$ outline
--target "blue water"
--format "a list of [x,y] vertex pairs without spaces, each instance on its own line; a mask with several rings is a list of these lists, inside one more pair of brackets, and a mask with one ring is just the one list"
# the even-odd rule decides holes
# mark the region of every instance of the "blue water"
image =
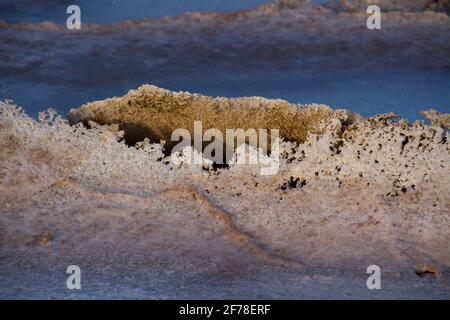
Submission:
[[[130,89],[134,89],[145,83],[153,84],[172,90],[182,90],[201,93],[214,96],[236,97],[241,96],[262,96],[270,98],[282,98],[295,103],[323,103],[335,108],[347,108],[366,116],[370,116],[391,111],[411,120],[420,118],[419,111],[432,107],[441,111],[450,112],[450,68],[431,69],[411,68],[378,68],[362,70],[317,68],[313,70],[303,70],[300,65],[294,66],[289,70],[280,70],[274,67],[260,72],[253,70],[246,72],[220,69],[216,70],[202,70],[201,66],[194,72],[181,74],[173,73],[158,74],[144,62],[138,73],[131,72],[125,73],[116,81],[106,84],[101,81],[89,83],[59,78],[71,75],[77,79],[93,79],[97,74],[89,67],[81,67],[74,72],[69,63],[59,57],[62,63],[56,67],[59,71],[67,69],[66,76],[51,69],[39,78],[33,78],[33,70],[25,70],[32,75],[27,77],[22,74],[0,74],[0,100],[11,99],[33,116],[50,107],[56,108],[64,116],[69,109],[90,101],[124,95]],[[67,17],[65,10],[69,4],[78,4],[82,8],[82,21],[106,23],[113,21],[180,14],[187,11],[232,11],[253,7],[259,4],[271,2],[266,0],[133,0],[66,1],[22,0],[3,0],[0,4],[0,19],[13,22],[25,21],[38,22],[46,20],[63,23]],[[133,55],[122,53],[119,62],[124,65],[134,65]],[[117,72],[113,69],[100,68],[102,75],[117,79]],[[57,77],[57,81],[47,81],[46,77]],[[30,51],[30,58],[41,53]],[[174,61],[174,64],[182,65],[184,61]],[[63,53],[54,52],[54,58]]]
[[52,21],[58,23],[65,23],[67,18],[66,9],[69,5],[74,4],[80,6],[82,21],[87,22],[106,23],[124,20],[148,18],[157,18],[168,16],[179,15],[186,12],[230,12],[242,9],[248,9],[264,3],[269,3],[269,0],[168,0],[73,0],[69,1],[61,0],[2,0],[0,3],[0,20],[11,22],[21,22],[25,21],[32,22]]
[[323,103],[335,108],[347,108],[366,116],[389,112],[394,112],[412,121],[421,118],[419,111],[433,107],[441,111],[450,112],[450,70],[436,69],[402,69],[398,68],[377,71],[365,70],[324,70],[283,72],[279,71],[255,73],[229,73],[199,72],[188,77],[181,76],[163,79],[159,77],[148,76],[148,81],[140,79],[132,79],[112,85],[80,86],[60,84],[48,84],[25,81],[20,79],[0,79],[0,97],[12,99],[34,117],[40,111],[50,107],[56,108],[64,116],[71,107],[77,107],[87,102],[126,94],[129,89],[134,89],[143,83],[150,83],[169,89],[196,92],[208,95],[233,97],[246,96],[263,96],[269,98],[281,98],[296,103]]

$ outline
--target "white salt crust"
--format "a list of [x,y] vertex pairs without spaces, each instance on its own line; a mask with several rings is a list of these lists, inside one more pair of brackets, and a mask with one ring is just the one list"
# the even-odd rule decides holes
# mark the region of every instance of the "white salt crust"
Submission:
[[[9,101],[0,104],[0,184],[1,250],[35,256],[46,251],[54,261],[64,256],[67,249],[86,257],[94,264],[106,260],[112,249],[121,260],[133,254],[151,265],[165,260],[176,269],[194,265],[198,272],[206,272],[225,264],[281,266],[295,270],[315,266],[355,269],[372,261],[394,268],[434,270],[444,275],[450,264],[449,240],[450,182],[448,133],[441,126],[394,121],[392,115],[383,115],[365,120],[345,110],[334,111],[316,124],[303,143],[282,142],[279,174],[261,177],[257,166],[232,165],[227,169],[211,170],[200,165],[172,165],[162,151],[164,145],[146,140],[133,147],[127,146],[117,125],[103,126],[90,122],[91,130],[80,124],[73,126],[52,112],[42,115],[41,122],[31,119]],[[176,93],[164,92],[166,100],[176,97]],[[203,265],[204,258],[212,263]]]

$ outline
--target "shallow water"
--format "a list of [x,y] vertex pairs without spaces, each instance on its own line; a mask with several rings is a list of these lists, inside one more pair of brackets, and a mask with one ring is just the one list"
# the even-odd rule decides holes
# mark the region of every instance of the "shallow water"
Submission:
[[[271,2],[267,0],[197,0],[193,1],[177,0],[104,0],[98,1],[82,0],[70,1],[70,3],[80,6],[82,13],[82,19],[86,22],[106,23],[124,20],[132,20],[146,18],[158,18],[166,16],[170,16],[179,15],[186,12],[230,12],[244,9],[248,9],[258,5]],[[4,0],[0,5],[0,20],[11,22],[34,22],[51,21],[57,23],[64,23],[67,17],[66,13],[66,9],[69,4],[65,1],[19,0]]]
[[84,266],[82,273],[82,290],[68,290],[65,285],[67,277],[63,270],[74,260],[66,257],[67,263],[45,266],[27,265],[20,274],[16,272],[18,266],[12,266],[0,272],[0,280],[5,286],[0,292],[0,298],[15,299],[210,299],[398,299],[449,299],[449,292],[445,286],[432,278],[419,278],[411,271],[387,274],[383,279],[382,290],[368,290],[365,286],[366,279],[364,273],[356,274],[347,274],[337,270],[309,270],[300,274],[292,271],[268,266],[251,268],[250,270],[242,270],[235,276],[214,274],[206,275],[191,275],[170,269],[160,270],[142,265],[134,265],[124,271],[124,261],[114,261],[100,267]]
[[382,70],[341,70],[287,71],[270,71],[258,73],[234,73],[221,71],[191,74],[187,77],[172,77],[164,79],[164,75],[152,74],[143,79],[140,74],[137,79],[128,79],[124,82],[113,85],[80,86],[59,84],[59,85],[25,81],[21,79],[6,78],[0,79],[0,97],[10,99],[24,107],[27,112],[34,116],[40,111],[53,107],[65,116],[69,109],[94,100],[99,100],[114,96],[120,96],[144,83],[150,83],[169,89],[196,92],[213,96],[237,97],[242,96],[263,96],[269,98],[280,98],[296,103],[323,103],[335,108],[348,108],[367,117],[382,113],[393,112],[412,121],[421,118],[419,112],[432,107],[444,112],[450,112],[450,69],[391,68]]
[[[439,30],[431,37],[425,33],[424,42],[411,47],[408,31],[400,34],[403,47],[388,38],[400,35],[367,33],[333,39],[339,36],[328,33],[336,28],[323,21],[316,27],[306,30],[301,25],[283,26],[284,30],[261,30],[257,16],[243,21],[236,19],[236,31],[228,32],[226,19],[212,39],[208,20],[197,22],[207,30],[197,33],[195,23],[181,19],[165,24],[150,26],[150,32],[145,25],[127,34],[121,26],[108,24],[109,31],[104,35],[93,33],[79,36],[65,32],[23,30],[14,32],[7,27],[0,30],[0,55],[6,58],[0,62],[0,99],[11,99],[33,116],[52,106],[65,116],[69,109],[91,101],[124,94],[129,90],[147,83],[173,90],[183,90],[215,96],[235,97],[242,96],[260,96],[285,99],[295,103],[323,103],[335,108],[347,108],[366,116],[389,112],[394,112],[410,120],[421,119],[419,111],[432,107],[444,112],[450,112],[450,67],[443,57],[448,49],[448,38]],[[253,7],[266,1],[159,1],[108,1],[78,1],[83,8],[83,21],[107,23],[120,20],[175,15],[189,10],[208,11],[230,11]],[[67,5],[62,1],[49,3],[42,1],[2,2],[1,19],[13,22],[39,22],[46,20],[62,23],[58,13]],[[277,28],[276,15],[269,14],[266,19],[274,19]],[[321,13],[313,12],[317,20],[321,22]],[[354,27],[341,25],[353,33]],[[172,25],[180,30],[172,34]],[[434,52],[438,53],[435,58],[429,56]],[[185,30],[178,23],[187,24]],[[360,37],[370,36],[366,42]],[[423,53],[423,48],[428,48],[429,53]],[[251,28],[246,34],[247,22]],[[255,20],[254,31],[250,24]],[[243,23],[243,31],[238,30]]]

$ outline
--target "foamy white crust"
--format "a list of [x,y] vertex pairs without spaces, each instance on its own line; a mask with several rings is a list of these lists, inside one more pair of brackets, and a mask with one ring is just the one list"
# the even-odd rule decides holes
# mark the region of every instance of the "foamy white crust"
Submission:
[[142,257],[165,257],[176,264],[201,266],[201,259],[216,259],[217,264],[233,258],[241,263],[279,265],[293,269],[316,265],[352,268],[374,261],[384,265],[412,269],[424,264],[444,271],[450,265],[449,244],[450,182],[448,133],[437,125],[394,123],[389,115],[357,121],[344,130],[338,113],[321,124],[322,134],[309,134],[305,143],[298,145],[286,142],[281,143],[281,168],[276,176],[260,176],[257,167],[237,165],[216,172],[198,165],[173,165],[163,156],[161,144],[141,143],[136,147],[128,147],[120,140],[123,135],[115,126],[99,126],[92,123],[90,131],[80,125],[70,127],[61,117],[37,122],[9,103],[1,103],[0,108],[0,204],[3,250],[35,255],[42,250],[51,252],[54,260],[70,246],[71,252],[94,257],[91,263],[104,259],[102,251],[111,245],[118,251],[134,252],[150,245],[154,248]]

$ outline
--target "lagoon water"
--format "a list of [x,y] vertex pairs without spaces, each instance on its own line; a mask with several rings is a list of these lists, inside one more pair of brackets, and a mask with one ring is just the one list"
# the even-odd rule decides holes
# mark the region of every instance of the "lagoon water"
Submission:
[[133,20],[147,18],[160,18],[166,16],[173,16],[182,14],[186,12],[229,12],[251,8],[271,1],[265,0],[197,0],[193,1],[177,0],[103,0],[97,1],[81,0],[69,1],[21,0],[17,1],[11,0],[4,0],[0,5],[0,20],[11,22],[35,22],[50,21],[58,23],[64,23],[67,17],[66,12],[67,6],[73,4],[80,6],[82,10],[82,18],[84,22],[99,23],[107,23],[128,20]]
[[202,93],[206,95],[231,97],[248,96],[262,96],[270,98],[281,98],[296,103],[323,103],[335,108],[347,108],[366,116],[390,112],[396,113],[410,120],[421,119],[419,111],[432,107],[445,112],[450,112],[450,70],[433,70],[394,68],[389,70],[340,70],[332,72],[328,70],[287,72],[275,71],[256,74],[239,74],[227,72],[203,72],[187,77],[163,79],[157,75],[149,75],[148,80],[128,79],[113,86],[109,85],[83,86],[59,84],[48,84],[7,77],[0,78],[0,97],[13,100],[33,116],[37,116],[38,112],[51,107],[57,109],[60,114],[66,115],[69,109],[91,101],[104,99],[113,96],[121,96],[145,82],[169,89]]

